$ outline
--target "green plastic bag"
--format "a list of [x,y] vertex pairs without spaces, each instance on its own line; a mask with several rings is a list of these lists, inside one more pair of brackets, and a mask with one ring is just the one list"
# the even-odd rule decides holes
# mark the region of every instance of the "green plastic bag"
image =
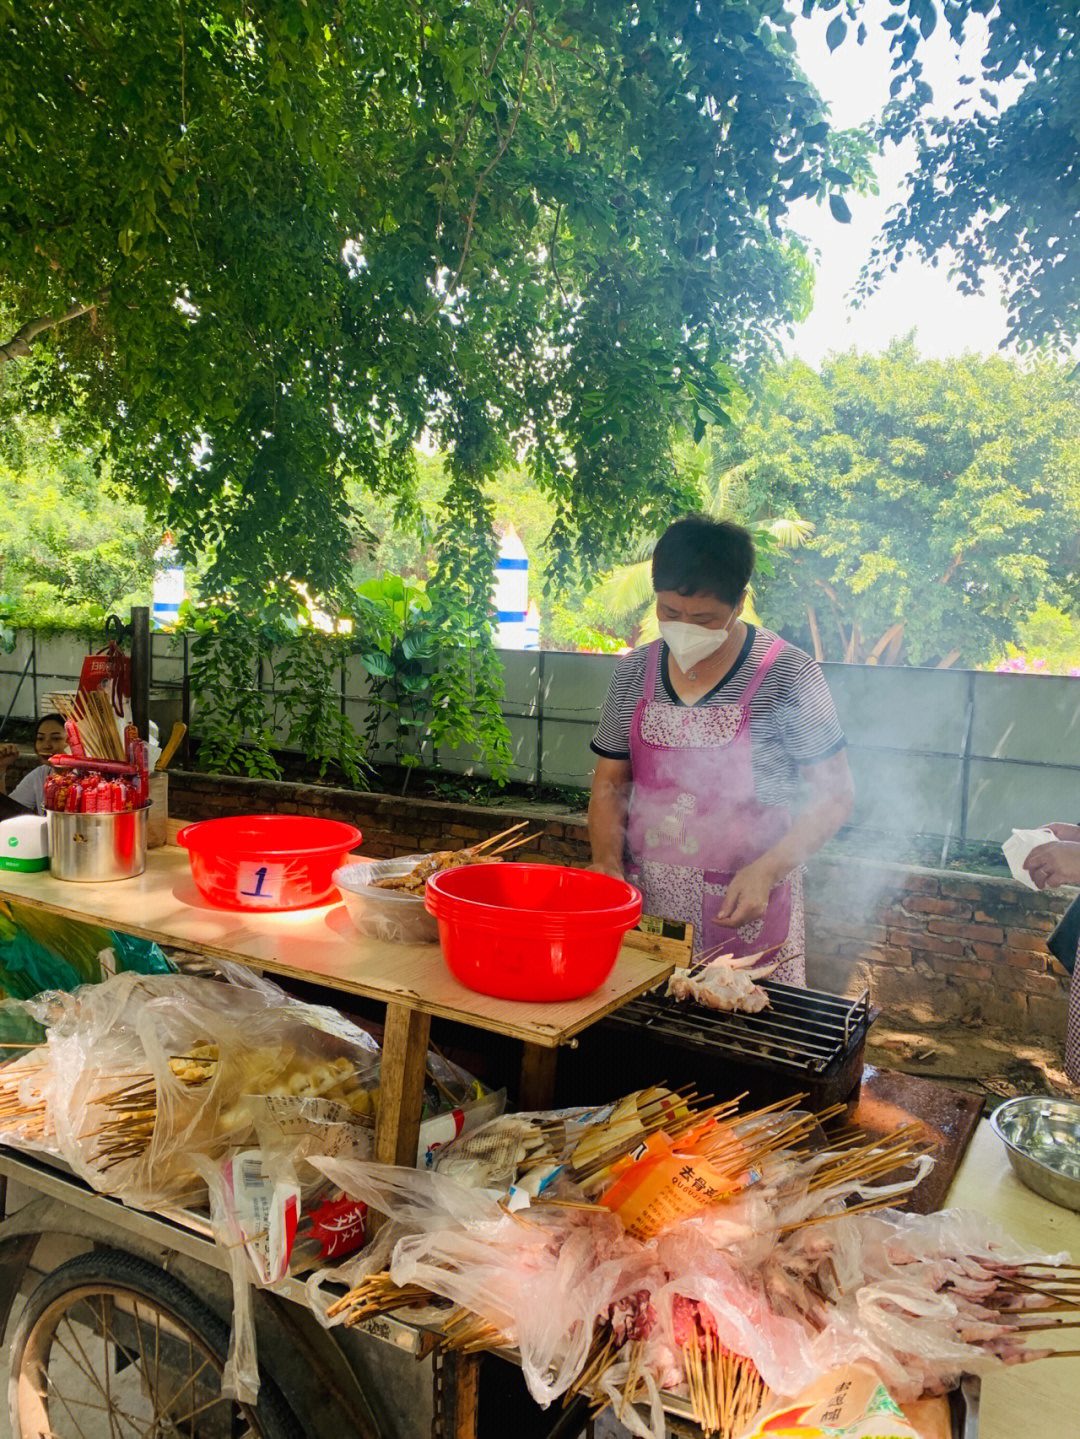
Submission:
[[84,983],[100,983],[103,977],[100,954],[110,948],[114,953],[116,970],[150,974],[170,973],[175,969],[156,944],[15,902],[0,902],[0,994],[16,999],[28,999],[46,990],[72,990]]

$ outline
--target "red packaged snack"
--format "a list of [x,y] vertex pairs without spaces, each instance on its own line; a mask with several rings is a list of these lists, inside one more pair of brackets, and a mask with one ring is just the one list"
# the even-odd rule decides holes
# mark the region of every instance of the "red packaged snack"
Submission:
[[69,719],[65,722],[64,727],[67,736],[69,749],[72,755],[77,758],[85,758],[85,751],[78,726],[74,720]]
[[125,787],[122,781],[114,780],[109,785],[109,806],[110,812],[119,813],[125,808]]
[[65,808],[68,813],[77,813],[80,809],[82,790],[81,784],[77,781],[74,781],[67,791]]

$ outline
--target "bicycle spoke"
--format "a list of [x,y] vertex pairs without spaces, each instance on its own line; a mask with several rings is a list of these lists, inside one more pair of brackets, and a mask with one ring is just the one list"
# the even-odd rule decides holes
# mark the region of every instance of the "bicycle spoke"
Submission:
[[[102,1410],[124,1416],[138,1431],[138,1420],[118,1408],[106,1392],[92,1369],[87,1369],[61,1340],[58,1331],[54,1334],[52,1342],[58,1346],[75,1369],[91,1382],[106,1402],[102,1405],[94,1405],[85,1399],[75,1398],[71,1401],[82,1407]],[[67,1402],[50,1374],[46,1371],[47,1382],[55,1393],[68,1408]],[[66,1315],[64,1321],[67,1325],[85,1360],[86,1356],[74,1332],[70,1319]]]
[[[139,1364],[140,1383],[144,1394],[148,1401],[152,1412],[156,1409],[156,1395],[151,1389],[144,1342],[143,1337],[143,1327],[139,1314],[138,1301],[133,1299],[133,1304],[136,1334],[138,1340],[140,1353]],[[139,1439],[148,1439],[156,1420],[152,1418],[150,1429],[141,1431]]]
[[198,1370],[191,1372],[191,1367],[193,1348],[189,1341],[189,1377],[184,1380],[163,1408],[165,1412],[170,1412],[176,1404],[180,1397],[187,1390],[193,1386],[194,1382],[208,1366],[214,1364],[212,1358],[208,1357],[204,1359]]
[[69,1317],[65,1316],[64,1321],[67,1325],[70,1336],[78,1350],[83,1362],[81,1366],[59,1338],[59,1328],[53,1341],[58,1343],[72,1362],[76,1364],[95,1387],[104,1399],[108,1402],[108,1396],[98,1377],[95,1372]]
[[187,1422],[203,1412],[220,1404],[233,1402],[220,1394],[193,1410],[173,1422],[177,1425]]
[[[67,1401],[61,1392],[56,1391],[56,1396],[67,1412],[70,1419],[74,1425],[81,1439],[86,1439],[84,1432],[73,1414]],[[49,1377],[46,1370],[46,1379],[48,1383]],[[50,1421],[50,1428],[52,1427]]]
[[[70,1402],[79,1408],[99,1412],[108,1412],[106,1405],[96,1404],[86,1399],[73,1397]],[[139,1421],[135,1417],[114,1402],[113,1411],[118,1417],[125,1420],[137,1429]],[[55,1397],[68,1406],[62,1391],[57,1385],[52,1376],[47,1374],[46,1379]]]
[[109,1336],[110,1328],[106,1315],[105,1296],[100,1294],[99,1299],[101,1310],[101,1325],[103,1352],[104,1385],[106,1398],[109,1409],[109,1421],[110,1439],[119,1439],[112,1409],[111,1380],[109,1358]]

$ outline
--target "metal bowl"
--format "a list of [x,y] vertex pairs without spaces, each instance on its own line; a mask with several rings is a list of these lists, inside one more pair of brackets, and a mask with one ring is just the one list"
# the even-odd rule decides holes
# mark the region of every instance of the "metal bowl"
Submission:
[[1026,1096],[1007,1101],[990,1118],[991,1127],[1006,1146],[1010,1162],[1019,1179],[1032,1190],[1052,1202],[1075,1211],[1080,1211],[1080,1103],[1046,1096]]

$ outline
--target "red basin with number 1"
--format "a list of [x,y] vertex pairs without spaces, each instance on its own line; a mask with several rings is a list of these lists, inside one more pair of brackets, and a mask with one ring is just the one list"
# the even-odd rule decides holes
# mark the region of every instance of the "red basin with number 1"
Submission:
[[590,871],[545,865],[507,863],[463,866],[436,874],[426,885],[425,906],[438,920],[440,942],[447,966],[459,981],[474,991],[506,999],[553,1002],[584,997],[599,988],[614,967],[625,933],[639,922],[642,905],[641,895],[630,883]]
[[360,830],[343,822],[302,816],[270,815],[266,816],[237,816],[198,822],[178,832],[176,843],[187,848],[195,885],[206,900],[215,907],[227,909],[274,911],[308,908],[335,902],[340,898],[332,876],[363,838]]

